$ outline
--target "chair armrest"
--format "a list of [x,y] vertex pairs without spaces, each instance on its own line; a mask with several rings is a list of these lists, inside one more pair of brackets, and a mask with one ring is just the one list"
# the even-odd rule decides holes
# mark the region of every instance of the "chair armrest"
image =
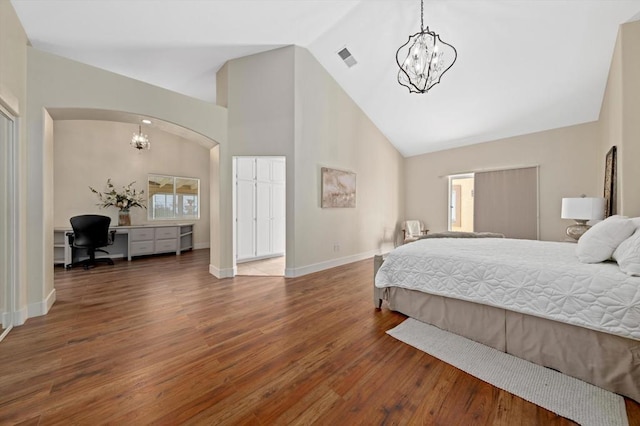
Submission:
[[108,243],[109,245],[113,244],[115,239],[115,235],[117,231],[115,230],[110,230],[109,233]]

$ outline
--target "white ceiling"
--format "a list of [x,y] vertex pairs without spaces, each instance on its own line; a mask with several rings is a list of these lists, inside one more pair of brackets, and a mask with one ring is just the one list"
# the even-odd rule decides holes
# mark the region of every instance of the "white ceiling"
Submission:
[[[408,156],[592,121],[598,118],[619,24],[640,18],[640,0],[425,0],[425,24],[458,50],[457,62],[428,94],[411,94],[396,82],[395,50],[420,28],[420,2],[414,0],[11,0],[34,47],[207,101],[215,102],[215,72],[229,59],[292,44],[307,47],[320,62],[404,156]],[[348,69],[336,53],[346,45],[359,63]]]

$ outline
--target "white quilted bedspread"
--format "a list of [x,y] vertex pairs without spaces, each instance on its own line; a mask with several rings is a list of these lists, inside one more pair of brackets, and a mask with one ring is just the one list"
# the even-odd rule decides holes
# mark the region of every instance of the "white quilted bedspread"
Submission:
[[401,246],[390,253],[375,277],[375,286],[382,287],[396,286],[438,295],[461,299],[555,320],[633,339],[640,340],[640,277],[631,277],[620,271],[616,263],[584,264],[579,262],[575,254],[576,244],[525,240],[484,238],[472,239],[435,238],[421,240]]

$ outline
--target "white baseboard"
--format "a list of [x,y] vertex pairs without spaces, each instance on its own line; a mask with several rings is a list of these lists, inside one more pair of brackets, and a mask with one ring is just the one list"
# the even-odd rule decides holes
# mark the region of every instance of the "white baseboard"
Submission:
[[3,328],[8,326],[8,324],[12,323],[11,313],[7,312],[3,312],[0,316],[0,326],[1,324]]
[[371,251],[357,254],[335,259],[330,260],[306,266],[295,268],[285,268],[285,277],[290,278],[298,277],[312,273],[321,271],[335,267],[367,259],[373,257],[374,255],[381,254],[381,250],[373,250]]
[[32,303],[27,306],[27,316],[28,318],[46,315],[54,303],[56,299],[56,292],[55,287],[44,300],[38,302]]
[[235,268],[228,268],[220,269],[211,264],[209,266],[209,273],[215,276],[216,278],[221,279],[226,278],[230,278],[235,276]]
[[20,326],[24,324],[28,318],[28,312],[27,307],[24,307],[13,313],[15,314],[13,319],[14,323],[14,326]]
[[281,257],[285,256],[285,253],[275,253],[277,254],[272,254],[250,258],[240,259],[242,260],[237,260],[236,263],[239,264],[262,260],[274,258]]
[[210,248],[210,243],[208,242],[204,242],[202,243],[198,243],[194,244],[193,249],[195,250],[202,249],[206,249]]

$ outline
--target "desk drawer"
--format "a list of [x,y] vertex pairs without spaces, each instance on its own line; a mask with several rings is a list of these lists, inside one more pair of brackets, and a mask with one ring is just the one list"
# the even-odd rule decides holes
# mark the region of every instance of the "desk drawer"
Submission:
[[178,227],[160,227],[155,229],[155,238],[159,240],[160,239],[168,239],[177,238],[178,231]]
[[156,240],[155,245],[155,252],[158,253],[171,252],[175,252],[177,249],[177,239],[166,239],[164,240]]
[[154,233],[155,229],[153,228],[144,228],[140,229],[131,229],[130,231],[131,241],[142,241],[153,240],[154,238]]
[[135,242],[131,241],[131,255],[133,256],[149,254],[154,254],[154,241],[141,241]]

